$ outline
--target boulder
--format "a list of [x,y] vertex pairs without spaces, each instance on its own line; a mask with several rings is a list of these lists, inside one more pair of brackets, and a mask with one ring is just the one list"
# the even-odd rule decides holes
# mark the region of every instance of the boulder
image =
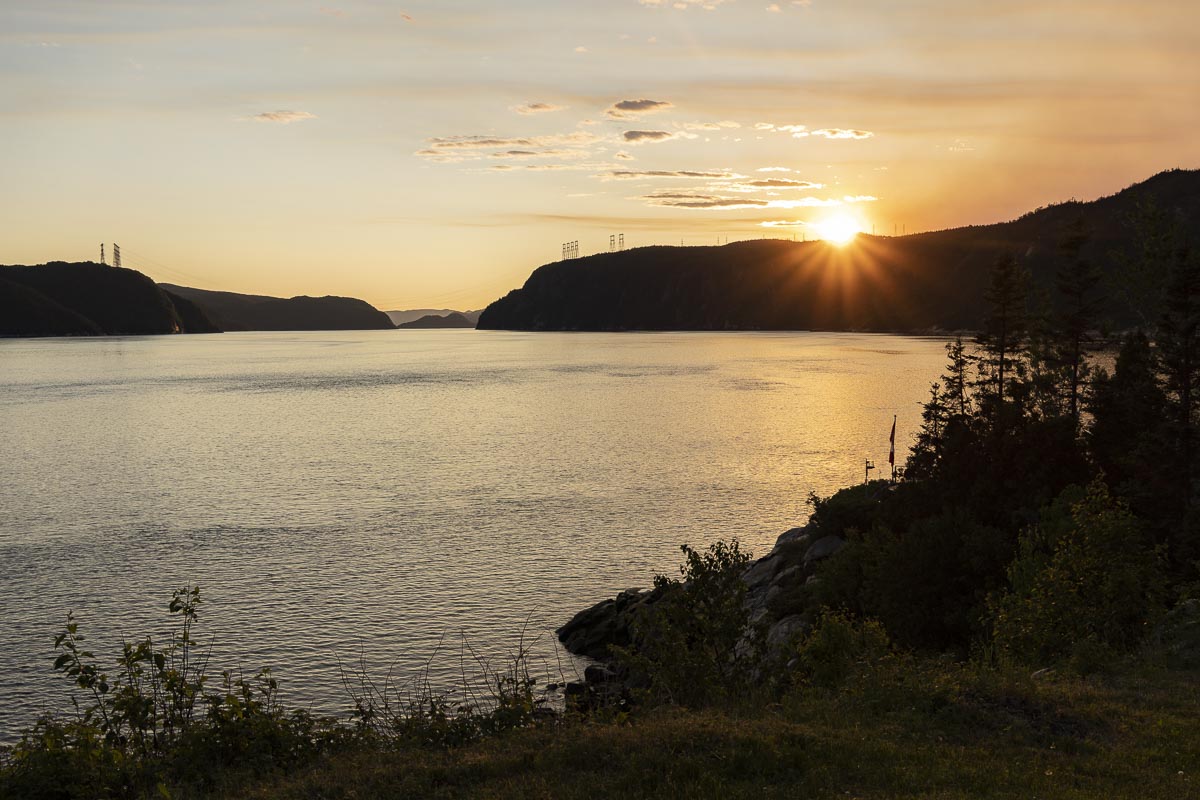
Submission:
[[794,637],[806,631],[810,626],[809,621],[803,616],[794,614],[781,619],[770,628],[767,634],[766,643],[769,651],[778,651],[791,642]]
[[831,535],[822,538],[813,543],[806,551],[803,560],[806,565],[826,559],[841,551],[847,544],[846,540],[836,535]]
[[625,590],[612,599],[602,601],[591,607],[580,612],[556,632],[564,647],[571,653],[596,659],[607,658],[610,654],[610,646],[615,645],[625,647],[630,643],[631,631],[630,626],[635,609],[651,603],[657,598],[656,593],[634,588]]
[[782,560],[774,550],[771,554],[754,562],[743,575],[743,580],[751,590],[769,584],[782,564]]
[[809,535],[809,529],[807,525],[798,527],[790,529],[778,537],[775,547],[807,539]]

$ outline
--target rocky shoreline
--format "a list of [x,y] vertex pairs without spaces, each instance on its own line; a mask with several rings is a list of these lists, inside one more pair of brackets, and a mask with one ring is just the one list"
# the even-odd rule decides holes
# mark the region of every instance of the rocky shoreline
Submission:
[[[817,568],[819,564],[842,550],[848,542],[839,535],[818,536],[810,524],[790,529],[780,536],[768,554],[750,563],[741,577],[746,587],[745,603],[750,627],[745,636],[757,635],[751,631],[762,631],[768,656],[781,653],[788,644],[812,626],[815,612],[809,600],[812,586],[818,581]],[[582,611],[556,631],[559,640],[571,654],[592,659],[595,663],[587,667],[583,681],[568,683],[565,688],[568,697],[592,696],[621,680],[614,667],[613,648],[626,648],[632,643],[634,619],[640,614],[650,612],[661,597],[659,589],[629,588]]]

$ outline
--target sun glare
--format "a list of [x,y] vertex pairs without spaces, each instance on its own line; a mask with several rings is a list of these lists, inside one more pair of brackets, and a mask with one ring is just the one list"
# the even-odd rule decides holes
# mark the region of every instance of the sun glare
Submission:
[[851,243],[862,229],[859,221],[848,215],[837,215],[816,223],[816,229],[821,238],[831,243],[841,246]]

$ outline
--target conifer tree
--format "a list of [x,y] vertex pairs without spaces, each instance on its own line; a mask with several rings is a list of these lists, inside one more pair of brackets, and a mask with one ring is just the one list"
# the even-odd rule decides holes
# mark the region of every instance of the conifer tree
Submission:
[[1076,427],[1079,423],[1081,402],[1081,389],[1088,376],[1088,367],[1084,351],[1091,330],[1095,325],[1103,306],[1098,291],[1100,276],[1094,265],[1082,255],[1089,236],[1082,218],[1078,218],[1068,226],[1059,250],[1063,259],[1055,278],[1060,307],[1056,316],[1057,345],[1054,349],[1055,359],[1062,371],[1067,411]]
[[1012,397],[1010,384],[1018,378],[1028,330],[1027,299],[1027,273],[1010,254],[999,259],[993,268],[990,284],[985,296],[990,308],[983,327],[975,339],[980,351],[976,356],[979,374],[978,385],[981,403],[992,418],[994,431],[1000,433],[1006,426],[1005,402]]

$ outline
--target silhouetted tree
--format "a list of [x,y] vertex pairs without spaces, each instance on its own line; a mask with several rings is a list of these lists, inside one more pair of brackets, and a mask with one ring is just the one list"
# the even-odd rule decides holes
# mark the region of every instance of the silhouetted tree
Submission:
[[1018,376],[1028,328],[1027,303],[1027,274],[1010,254],[998,260],[992,272],[990,285],[985,295],[989,309],[983,328],[975,338],[980,352],[975,356],[978,365],[981,408],[990,414],[995,432],[1002,432],[1006,427],[1005,398],[1011,397],[1010,384]]
[[1056,275],[1059,308],[1056,320],[1057,345],[1054,349],[1055,360],[1063,371],[1067,410],[1077,428],[1079,423],[1081,387],[1087,379],[1088,367],[1084,353],[1090,330],[1094,327],[1103,306],[1098,291],[1100,274],[1093,264],[1081,255],[1089,236],[1081,217],[1069,225],[1060,246],[1063,261]]
[[1144,330],[1151,329],[1162,310],[1167,274],[1167,267],[1171,260],[1178,234],[1176,225],[1170,214],[1158,206],[1153,197],[1147,197],[1137,203],[1134,210],[1124,222],[1132,230],[1135,243],[1130,251],[1111,253],[1119,268],[1112,272],[1113,287]]
[[1156,338],[1164,385],[1167,394],[1173,438],[1177,449],[1180,478],[1179,490],[1187,503],[1191,500],[1194,465],[1195,418],[1197,401],[1200,397],[1200,262],[1186,246],[1178,246],[1170,265],[1165,303]]

